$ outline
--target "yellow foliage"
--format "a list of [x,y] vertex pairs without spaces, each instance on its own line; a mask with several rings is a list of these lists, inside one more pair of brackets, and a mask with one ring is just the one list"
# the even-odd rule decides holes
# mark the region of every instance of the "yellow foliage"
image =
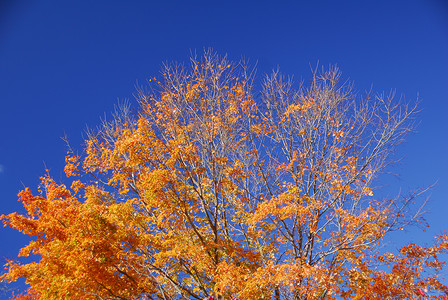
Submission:
[[[71,184],[58,184],[48,175],[43,177],[37,196],[27,187],[18,196],[27,212],[0,216],[4,224],[23,232],[34,239],[20,251],[19,256],[38,255],[35,262],[6,262],[7,272],[0,279],[15,280],[24,277],[30,286],[28,296],[38,299],[200,299],[212,296],[224,299],[413,299],[419,289],[429,288],[445,293],[448,289],[436,275],[445,269],[439,255],[448,251],[447,234],[440,236],[432,247],[408,245],[395,254],[389,253],[377,254],[382,240],[387,233],[414,220],[406,214],[411,204],[410,199],[392,199],[387,203],[373,196],[372,181],[386,161],[386,153],[406,131],[402,128],[413,111],[394,113],[386,101],[363,107],[338,82],[339,74],[333,70],[314,76],[310,87],[296,90],[277,73],[267,78],[260,96],[252,91],[252,79],[242,72],[236,77],[237,66],[208,53],[202,61],[193,60],[191,71],[167,67],[161,81],[153,80],[155,94],[139,93],[140,111],[134,116],[127,110],[87,139],[84,156],[67,155],[65,170]],[[386,111],[393,115],[381,116]]]

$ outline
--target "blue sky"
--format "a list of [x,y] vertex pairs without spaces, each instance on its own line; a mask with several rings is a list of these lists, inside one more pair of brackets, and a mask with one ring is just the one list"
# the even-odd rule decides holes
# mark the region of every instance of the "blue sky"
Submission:
[[[134,99],[135,86],[158,74],[162,62],[187,61],[191,51],[201,52],[209,46],[234,60],[244,57],[258,65],[258,77],[278,66],[283,73],[305,80],[311,75],[310,66],[338,64],[345,78],[352,80],[357,91],[396,91],[397,97],[421,101],[418,132],[408,138],[408,142],[400,147],[396,157],[402,158],[400,165],[393,169],[399,176],[389,176],[382,182],[392,194],[437,183],[430,193],[427,218],[431,228],[425,232],[410,227],[390,243],[418,242],[430,244],[433,235],[447,229],[448,191],[448,4],[442,0],[370,1],[175,1],[7,1],[0,5],[0,214],[23,210],[15,195],[26,185],[35,190],[46,167],[56,179],[64,179],[63,168],[66,147],[61,138],[66,133],[75,149],[82,150],[82,136],[87,126],[95,127],[103,116],[110,113],[119,100]],[[20,234],[6,228],[0,230],[0,258],[14,257],[27,240]]]

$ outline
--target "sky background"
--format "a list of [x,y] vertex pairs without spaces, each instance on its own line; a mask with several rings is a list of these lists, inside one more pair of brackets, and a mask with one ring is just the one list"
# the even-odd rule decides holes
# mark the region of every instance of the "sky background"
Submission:
[[[176,61],[187,63],[191,52],[201,53],[208,47],[237,61],[244,57],[257,66],[259,78],[278,66],[283,73],[305,81],[311,77],[311,66],[339,65],[344,78],[352,80],[357,91],[396,92],[397,96],[414,102],[419,97],[421,111],[417,130],[395,154],[402,162],[393,169],[399,175],[385,177],[381,183],[390,195],[437,183],[431,191],[426,217],[431,227],[426,232],[410,227],[389,241],[392,248],[406,242],[431,243],[433,236],[447,229],[448,195],[448,0],[369,1],[172,1],[15,1],[3,0],[0,5],[0,214],[23,211],[16,195],[26,185],[35,191],[47,167],[54,178],[64,180],[63,167],[67,148],[61,137],[67,135],[72,146],[82,153],[82,138],[87,126],[95,128],[103,117],[110,114],[118,102],[128,98],[135,105],[133,94],[136,85],[158,75],[162,63]],[[29,239],[8,228],[0,228],[0,259],[13,258]]]

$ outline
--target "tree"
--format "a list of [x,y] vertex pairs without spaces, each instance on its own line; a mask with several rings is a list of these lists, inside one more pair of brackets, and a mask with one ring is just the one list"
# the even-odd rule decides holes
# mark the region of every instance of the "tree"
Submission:
[[374,195],[373,182],[391,161],[391,153],[412,129],[417,107],[399,103],[384,95],[357,97],[349,84],[340,82],[340,73],[336,68],[314,73],[309,85],[296,87],[277,72],[265,78],[260,93],[254,93],[252,71],[243,64],[236,64],[207,51],[202,59],[192,58],[190,68],[174,65],[164,67],[161,81],[150,79],[149,89],[138,91],[139,112],[133,115],[128,104],[120,107],[111,122],[104,121],[101,129],[89,132],[84,155],[79,156],[71,151],[67,154],[65,172],[72,179],[70,188],[45,175],[36,196],[28,187],[18,194],[28,215],[13,213],[2,217],[4,224],[36,238],[20,251],[19,256],[39,255],[38,261],[30,263],[8,261],[4,279],[15,280],[24,276],[30,286],[27,297],[39,299],[201,299],[205,297],[251,299],[399,299],[420,297],[424,291],[447,293],[448,289],[438,277],[444,265],[438,257],[448,249],[448,235],[437,236],[434,246],[426,247],[410,244],[394,254],[381,252],[379,247],[385,235],[419,220],[421,210],[413,204],[420,192],[411,193],[408,197],[382,199]]

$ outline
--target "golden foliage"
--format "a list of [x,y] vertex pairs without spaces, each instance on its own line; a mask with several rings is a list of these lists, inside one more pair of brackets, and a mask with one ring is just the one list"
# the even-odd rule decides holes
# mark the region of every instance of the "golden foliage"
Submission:
[[266,299],[274,297],[285,299],[411,299],[424,289],[447,293],[447,288],[437,276],[444,266],[438,257],[448,249],[447,235],[440,236],[432,248],[409,245],[396,254],[378,252],[378,247],[386,234],[416,219],[418,215],[410,214],[413,196],[385,201],[374,196],[372,182],[388,161],[388,155],[410,129],[408,121],[414,114],[416,108],[395,104],[390,98],[357,99],[350,89],[340,84],[337,69],[314,75],[310,87],[296,89],[278,73],[266,78],[259,101],[254,101],[253,84],[249,69],[230,63],[226,60],[208,52],[201,61],[192,59],[192,69],[186,70],[178,66],[166,67],[161,82],[154,78],[151,92],[139,92],[140,112],[133,117],[126,106],[97,133],[88,135],[84,157],[67,155],[65,173],[72,178],[70,189],[46,175],[36,196],[28,187],[18,195],[28,214],[13,213],[2,217],[4,224],[35,238],[19,252],[19,256],[39,255],[35,263],[7,261],[8,272],[1,278],[14,281],[23,276],[30,286],[29,294],[15,299],[163,299],[216,297],[220,299]]

